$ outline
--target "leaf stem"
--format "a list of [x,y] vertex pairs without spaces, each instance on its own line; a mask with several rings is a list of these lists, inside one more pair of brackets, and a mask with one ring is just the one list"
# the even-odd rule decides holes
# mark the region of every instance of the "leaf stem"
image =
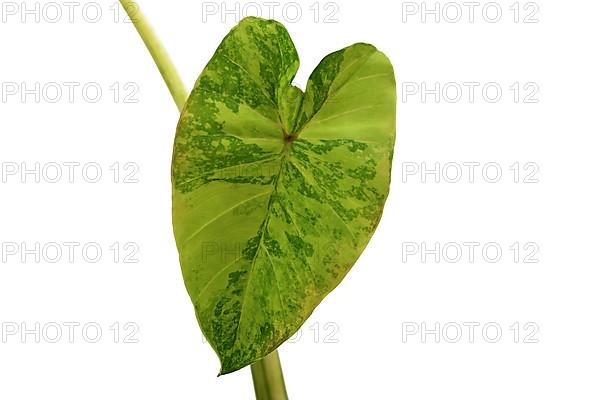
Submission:
[[181,112],[188,96],[188,92],[169,56],[159,39],[150,25],[145,18],[136,2],[128,0],[119,0],[123,8],[127,13],[151,55],[161,74],[179,110]]
[[264,358],[251,365],[251,369],[256,397],[256,400],[288,400],[283,374],[277,350],[275,350]]

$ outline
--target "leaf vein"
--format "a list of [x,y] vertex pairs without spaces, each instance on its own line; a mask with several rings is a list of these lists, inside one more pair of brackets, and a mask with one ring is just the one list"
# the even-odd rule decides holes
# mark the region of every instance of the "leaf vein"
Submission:
[[268,192],[263,192],[256,195],[250,197],[239,202],[220,213],[207,222],[198,229],[191,234],[184,242],[182,246],[187,244],[188,242],[199,234],[207,227],[228,213],[232,211],[241,205],[256,198],[258,198],[270,193],[272,191],[266,191]]

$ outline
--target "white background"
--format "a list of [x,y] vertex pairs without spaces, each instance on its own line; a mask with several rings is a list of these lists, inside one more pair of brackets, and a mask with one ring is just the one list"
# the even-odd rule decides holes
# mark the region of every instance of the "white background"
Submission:
[[[343,283],[314,312],[296,343],[286,343],[279,349],[291,399],[599,399],[598,342],[598,184],[599,2],[587,1],[521,3],[517,24],[512,0],[498,2],[503,14],[497,24],[485,21],[482,2],[475,10],[471,24],[466,5],[461,20],[451,24],[456,9],[441,1],[439,24],[433,15],[403,13],[414,9],[406,3],[382,0],[322,2],[299,1],[283,14],[281,2],[273,16],[287,25],[303,62],[295,82],[303,88],[309,74],[324,55],[358,41],[374,44],[393,60],[398,86],[398,129],[391,191],[381,224],[367,249]],[[90,20],[99,6],[103,14],[96,24],[85,20],[82,1],[69,22],[68,8],[59,1],[63,19],[51,24],[55,12],[39,2],[40,20],[31,14],[21,21],[24,6],[17,1],[17,14],[2,13],[0,27],[0,79],[5,89],[14,84],[80,83],[71,104],[66,86],[61,101],[50,103],[52,94],[7,95],[0,104],[0,161],[6,173],[16,164],[21,170],[0,182],[0,239],[4,250],[0,267],[0,319],[3,329],[0,345],[0,397],[15,399],[253,399],[249,368],[217,379],[218,360],[209,345],[203,342],[180,272],[170,217],[170,157],[178,113],[160,76],[131,23],[113,22],[115,5],[112,0],[87,9]],[[163,40],[188,87],[192,85],[225,34],[235,23],[236,15],[224,15],[220,1],[215,15],[207,15],[207,2],[139,0],[140,5]],[[455,92],[442,93],[437,103],[434,94],[402,96],[423,82],[430,89],[450,83],[478,82],[471,103],[465,85],[462,99],[452,104]],[[39,263],[22,248],[78,241],[74,263],[65,255],[54,264],[43,253]],[[22,175],[22,166],[43,168],[67,162],[79,163],[72,184],[65,175],[58,183],[48,182],[55,176]],[[87,243],[97,243],[104,252],[96,264],[83,259],[80,248]],[[88,183],[82,175],[81,165],[97,162],[103,174],[98,183]],[[83,98],[81,87],[90,81],[104,90],[96,104]],[[504,90],[495,104],[482,96],[482,86],[493,82]],[[402,175],[415,166],[433,169],[440,163],[440,183],[433,174]],[[412,255],[413,243],[432,249],[439,243],[441,260],[422,252]],[[137,183],[124,183],[125,163],[135,163]],[[138,263],[126,263],[124,244],[135,243]],[[434,329],[438,322],[440,335],[406,335],[409,328]],[[456,249],[457,242],[464,252],[456,263],[440,249]],[[136,84],[135,103],[124,102],[128,82]],[[81,331],[88,322],[101,327],[103,336],[94,344],[95,330]],[[70,344],[66,322],[80,323]],[[479,163],[471,184],[465,162]],[[464,242],[479,242],[471,262]],[[21,337],[23,328],[35,331],[35,324],[40,323],[39,344],[33,332]],[[524,102],[531,88],[539,88],[533,103]],[[53,344],[55,324],[62,326],[62,338]],[[457,170],[455,162],[462,166],[462,180],[451,184]],[[471,342],[466,322],[478,323]],[[536,23],[523,23],[537,5]],[[121,173],[116,182],[111,166],[118,161]],[[122,249],[116,261],[111,247],[116,241]],[[454,344],[456,323],[462,327],[462,337]],[[523,262],[534,249],[538,263]],[[500,260],[492,263],[497,246],[503,251]],[[503,177],[491,184],[498,165]],[[269,8],[261,1],[262,16],[268,16]],[[495,18],[495,8],[488,8],[487,19]],[[115,104],[114,83],[121,88]],[[496,325],[503,335],[494,342]],[[521,90],[515,102],[514,82]],[[495,166],[482,175],[483,165]],[[521,248],[516,261],[514,242]],[[521,171],[515,181],[515,162]],[[137,325],[139,332],[125,340]],[[120,333],[115,344],[115,322]],[[520,334],[515,343],[516,322]]]

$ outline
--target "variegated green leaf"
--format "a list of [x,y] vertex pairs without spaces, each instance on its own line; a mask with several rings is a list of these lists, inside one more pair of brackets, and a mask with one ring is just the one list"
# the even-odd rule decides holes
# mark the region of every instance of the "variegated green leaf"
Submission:
[[245,19],[226,36],[199,78],[182,113],[175,140],[172,172],[173,192],[173,225],[185,282],[203,332],[221,360],[221,374],[229,373],[263,358],[296,332],[323,298],[338,285],[362,252],[378,224],[388,192],[395,133],[396,92],[393,69],[387,57],[371,45],[358,43],[326,56],[310,77],[305,93],[291,84],[299,64],[297,52],[285,28],[275,21],[249,17]]

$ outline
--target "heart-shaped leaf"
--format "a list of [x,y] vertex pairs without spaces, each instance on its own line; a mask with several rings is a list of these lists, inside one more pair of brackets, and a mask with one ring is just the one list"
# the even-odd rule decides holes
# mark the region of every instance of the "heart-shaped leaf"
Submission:
[[305,93],[291,84],[299,64],[297,52],[285,28],[275,21],[250,17],[245,19],[227,35],[198,79],[183,111],[178,125],[173,154],[173,225],[185,282],[203,332],[221,360],[221,374],[232,372],[263,358],[296,332],[323,298],[336,287],[359,257],[378,224],[388,192],[395,134],[396,95],[393,68],[386,56],[371,45],[359,43],[327,55],[311,75]]

